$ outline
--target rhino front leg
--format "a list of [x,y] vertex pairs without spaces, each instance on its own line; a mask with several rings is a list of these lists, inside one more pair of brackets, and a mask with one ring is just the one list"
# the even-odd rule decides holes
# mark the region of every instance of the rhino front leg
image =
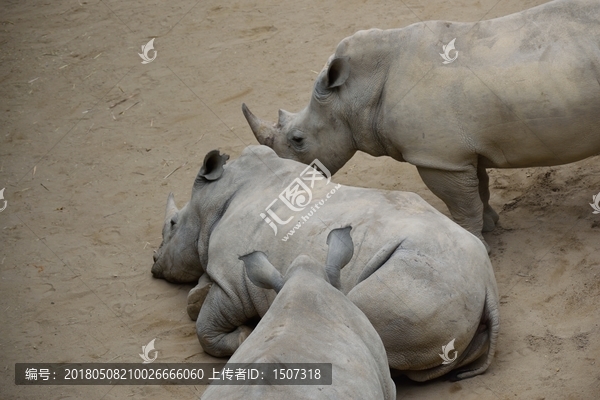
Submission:
[[238,327],[231,332],[226,333],[214,331],[212,332],[199,332],[197,323],[197,334],[202,347],[205,352],[215,357],[225,357],[230,356],[233,354],[252,332],[252,328],[244,325]]
[[479,195],[481,200],[483,204],[483,227],[482,232],[488,232],[494,230],[495,226],[499,219],[498,215],[489,204],[490,195],[489,186],[489,177],[485,168],[478,165],[477,170],[477,176],[479,183]]
[[429,168],[417,167],[420,175],[427,187],[446,204],[452,216],[458,224],[480,239],[489,253],[490,249],[482,235],[483,223],[483,203],[480,197],[479,190],[479,183],[476,168],[471,166],[468,171],[447,171]]
[[224,357],[232,355],[253,330],[244,324],[256,315],[248,316],[245,314],[242,306],[242,302],[233,295],[229,295],[218,286],[213,284],[200,310],[196,324],[197,335],[200,343],[203,349],[206,353],[216,357]]

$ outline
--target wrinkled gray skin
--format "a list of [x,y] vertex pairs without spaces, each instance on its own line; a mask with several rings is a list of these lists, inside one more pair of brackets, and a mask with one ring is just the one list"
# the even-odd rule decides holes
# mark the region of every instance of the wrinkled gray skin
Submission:
[[203,400],[216,399],[258,399],[262,400],[277,399],[396,399],[395,385],[391,378],[383,343],[364,313],[336,288],[331,285],[339,278],[340,270],[353,256],[353,244],[349,233],[350,227],[332,231],[328,237],[329,249],[327,260],[327,269],[307,255],[298,256],[287,270],[285,277],[269,262],[264,253],[258,251],[242,257],[250,281],[259,287],[275,290],[278,294],[267,312],[251,334],[241,345],[228,362],[233,363],[332,363],[332,385],[310,386],[245,385],[241,386],[223,385],[211,385],[202,396]]
[[[274,298],[273,291],[258,288],[247,279],[240,256],[261,249],[276,268],[286,268],[301,253],[322,261],[326,255],[325,243],[328,231],[351,225],[356,249],[353,257],[340,274],[340,290],[366,314],[383,341],[391,367],[402,371],[414,380],[423,381],[437,377],[470,363],[481,356],[481,362],[460,371],[456,377],[460,379],[485,372],[493,357],[499,328],[497,287],[489,258],[482,242],[436,210],[414,193],[359,188],[336,185],[337,191],[330,195],[334,183],[318,180],[312,190],[312,200],[305,210],[294,214],[279,199],[271,208],[281,219],[293,214],[295,220],[280,228],[277,235],[259,215],[286,187],[303,173],[307,165],[279,157],[267,146],[249,146],[238,159],[223,167],[224,158],[215,151],[209,153],[195,181],[190,202],[178,211],[169,195],[162,245],[154,256],[153,276],[175,282],[191,282],[198,279],[205,270],[211,284],[205,297],[198,296],[197,336],[205,352],[218,357],[232,355],[249,333],[251,320],[264,316]],[[440,349],[454,338],[458,357],[452,364],[441,365]],[[286,241],[280,239],[312,207],[320,208]]]
[[[440,21],[417,23],[401,29],[360,31],[342,40],[315,82],[313,94],[307,107],[295,115],[280,109],[278,124],[265,123],[256,117],[243,105],[243,111],[259,142],[273,148],[279,156],[307,163],[318,157],[333,174],[359,150],[374,156],[386,156],[415,165],[428,188],[444,201],[455,220],[485,243],[481,232],[494,230],[498,214],[490,207],[487,168],[519,168],[565,164],[599,154],[600,145],[600,1],[575,1],[554,1],[516,14],[477,23],[459,23]],[[453,63],[444,65],[440,56],[443,46],[455,38],[458,57]]]

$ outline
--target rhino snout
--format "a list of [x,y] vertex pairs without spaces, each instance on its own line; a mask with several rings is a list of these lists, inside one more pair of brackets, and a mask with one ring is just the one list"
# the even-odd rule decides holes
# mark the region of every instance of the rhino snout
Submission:
[[154,263],[151,269],[151,272],[154,278],[164,278],[162,268],[157,261],[157,257],[156,252],[153,257],[155,262]]

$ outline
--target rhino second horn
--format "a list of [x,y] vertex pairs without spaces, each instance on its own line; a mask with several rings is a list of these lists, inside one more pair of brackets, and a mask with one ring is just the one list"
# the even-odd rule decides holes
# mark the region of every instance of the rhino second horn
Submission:
[[176,205],[174,200],[174,196],[172,192],[170,192],[168,196],[165,218],[167,220],[169,219],[179,211]]
[[286,126],[291,120],[295,115],[296,114],[294,114],[282,109],[280,109],[278,115],[279,117],[278,122],[278,126],[281,127]]
[[265,145],[272,147],[275,133],[272,124],[267,123],[263,121],[254,115],[248,108],[244,102],[242,105],[242,110],[246,119],[248,122],[255,136],[260,144]]

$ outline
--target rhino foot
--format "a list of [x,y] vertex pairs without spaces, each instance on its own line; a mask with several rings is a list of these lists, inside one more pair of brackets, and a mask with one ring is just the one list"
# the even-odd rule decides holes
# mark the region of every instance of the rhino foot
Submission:
[[253,329],[248,326],[244,325],[239,327],[238,328],[238,337],[239,345],[240,345],[246,340],[248,336],[252,333]]
[[187,313],[191,320],[196,321],[198,317],[201,308],[212,285],[212,281],[209,279],[207,274],[203,274],[200,278],[196,287],[193,288],[189,293],[187,299]]
[[483,227],[482,232],[490,232],[494,230],[499,219],[499,217],[497,213],[488,205],[484,210],[483,217]]
[[494,230],[496,226],[496,223],[498,220],[497,216],[495,219],[491,216],[488,214],[484,214],[483,219],[483,225],[482,232],[490,232]]
[[239,326],[231,332],[216,332],[206,331],[199,321],[196,323],[197,327],[197,335],[200,343],[203,349],[206,353],[215,357],[224,357],[231,356],[248,337],[251,333],[253,329],[250,327],[245,325]]

